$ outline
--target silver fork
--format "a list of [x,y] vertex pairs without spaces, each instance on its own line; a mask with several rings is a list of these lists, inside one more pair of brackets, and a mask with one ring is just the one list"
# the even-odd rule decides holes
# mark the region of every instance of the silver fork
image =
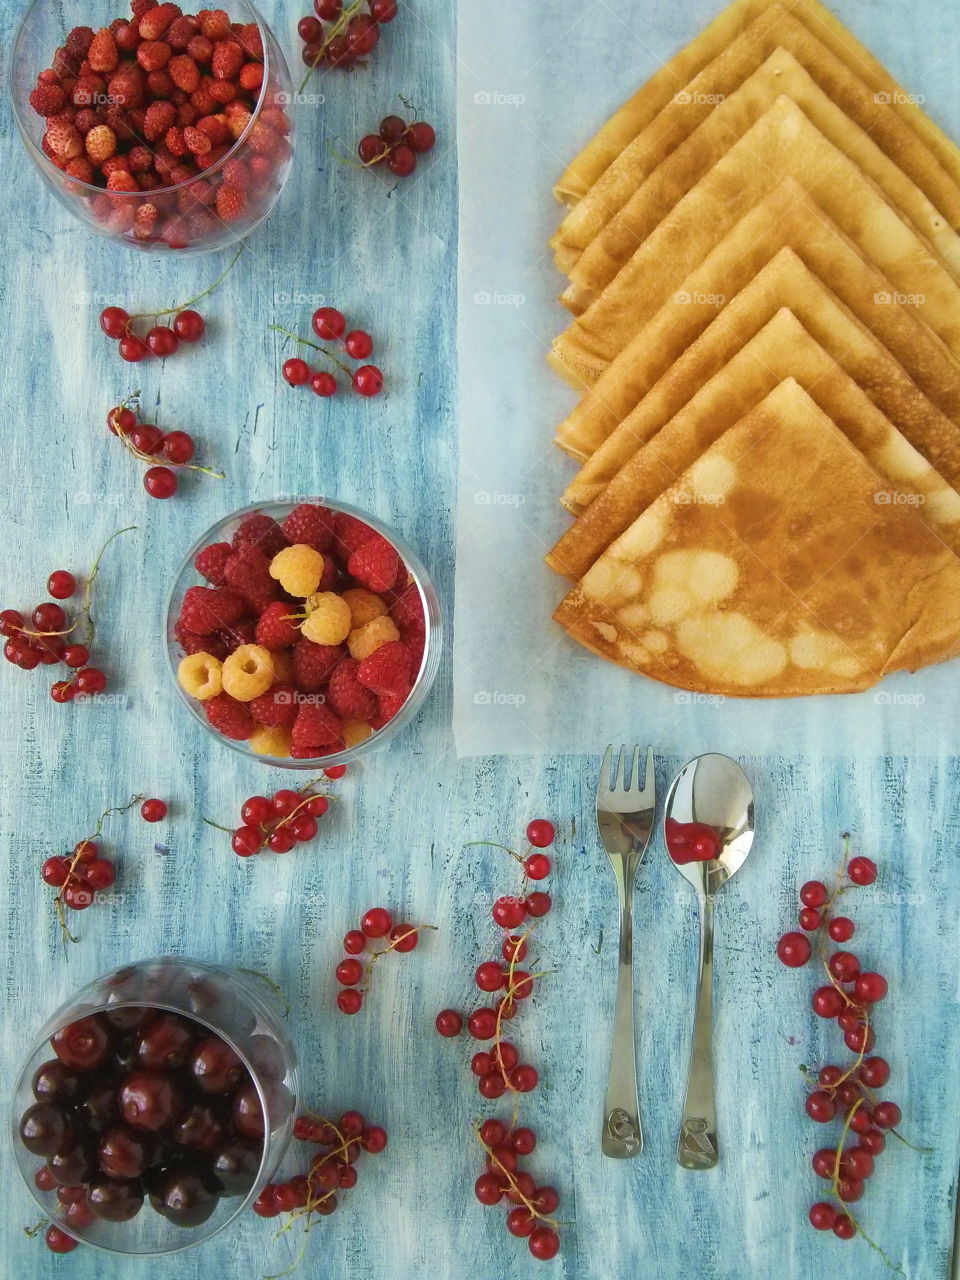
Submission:
[[655,786],[652,747],[648,746],[642,786],[640,774],[640,748],[621,747],[616,766],[611,780],[612,745],[607,747],[602,763],[597,792],[597,823],[601,841],[616,875],[619,898],[619,948],[618,985],[612,1050],[602,1134],[602,1152],[609,1157],[624,1158],[639,1155],[643,1144],[639,1112],[634,1031],[632,895],[635,876],[650,839],[655,811]]

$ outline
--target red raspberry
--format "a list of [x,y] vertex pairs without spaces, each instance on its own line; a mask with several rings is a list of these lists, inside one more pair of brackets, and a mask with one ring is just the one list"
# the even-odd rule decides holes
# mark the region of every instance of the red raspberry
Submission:
[[406,694],[396,694],[390,693],[378,695],[378,710],[376,715],[370,718],[369,722],[375,730],[379,730],[396,715],[406,701]]
[[228,585],[243,595],[256,611],[261,611],[277,598],[278,588],[276,581],[271,577],[269,572],[270,560],[256,543],[244,547],[227,561],[224,572]]
[[67,98],[65,92],[59,84],[39,84],[29,95],[30,103],[36,113],[44,117],[49,117],[55,115],[63,109],[66,104]]
[[276,684],[264,693],[255,698],[247,704],[253,718],[258,724],[276,727],[288,727],[293,725],[298,713],[297,692],[292,685]]
[[216,210],[221,219],[227,224],[236,221],[243,215],[246,205],[246,196],[244,192],[228,185],[223,185],[217,190],[216,203]]
[[179,621],[175,625],[175,637],[186,655],[190,655],[200,652],[206,652],[222,660],[227,656],[229,651],[226,645],[222,641],[211,635],[199,635],[184,628]]
[[284,601],[273,601],[264,608],[257,622],[256,631],[256,643],[272,651],[295,646],[301,638],[296,619],[290,616],[296,612],[296,607]]
[[405,645],[398,641],[390,641],[376,650],[360,663],[357,678],[362,685],[378,694],[392,694],[405,696],[409,692],[412,661],[412,655]]
[[155,141],[163,137],[170,128],[174,126],[177,116],[176,109],[173,103],[161,100],[151,103],[146,112],[143,130],[145,138],[149,141]]
[[234,552],[230,544],[225,542],[220,542],[205,547],[197,554],[194,560],[194,567],[198,573],[215,586],[223,586],[226,582],[224,571],[228,560],[233,556]]
[[255,643],[255,621],[249,617],[233,624],[219,628],[216,635],[226,647],[228,653],[242,645]]
[[96,72],[107,72],[112,71],[117,67],[119,60],[119,55],[114,38],[109,29],[104,28],[95,35],[87,52],[86,59],[91,69]]
[[423,629],[425,625],[425,620],[422,600],[418,589],[415,584],[411,584],[401,593],[391,606],[389,612],[394,621],[400,629],[408,627],[415,629]]
[[379,593],[389,590],[397,579],[399,560],[398,553],[387,540],[378,534],[374,534],[349,556],[347,568],[350,575],[372,591]]
[[232,543],[235,551],[239,551],[246,545],[257,544],[269,559],[285,547],[287,543],[280,526],[273,518],[260,512],[254,512],[243,520],[233,536]]
[[334,526],[336,538],[336,549],[345,562],[365,541],[374,536],[374,531],[362,521],[351,515],[344,513],[335,513],[334,518]]
[[293,648],[293,659],[294,679],[299,691],[310,693],[319,691],[339,662],[345,658],[346,650],[341,646],[320,645],[302,637]]
[[181,607],[179,618],[185,629],[202,635],[212,633],[223,627],[228,627],[239,621],[248,611],[249,606],[243,596],[227,588],[210,588],[194,586],[187,589]]
[[161,3],[146,10],[140,20],[138,29],[140,35],[144,40],[153,41],[160,39],[174,21],[182,16],[182,12],[178,5],[171,3]]
[[345,721],[354,720],[365,721],[377,713],[378,707],[377,700],[374,694],[359,683],[357,673],[360,664],[352,658],[346,658],[337,665],[331,674],[326,694],[328,704],[338,717]]
[[192,93],[199,87],[201,79],[199,67],[192,57],[187,54],[178,54],[171,59],[167,67],[168,74],[175,85],[187,93]]
[[307,503],[302,503],[293,509],[281,524],[284,534],[291,544],[305,544],[322,553],[330,547],[334,536],[333,515],[329,510],[319,505]]
[[234,740],[245,740],[250,738],[256,729],[256,724],[246,705],[235,700],[225,693],[221,693],[202,703],[210,725],[224,736]]
[[300,705],[292,731],[292,746],[302,750],[328,747],[341,740],[342,725],[339,719],[325,705],[314,703],[305,703]]
[[211,63],[212,76],[217,80],[226,81],[234,80],[244,63],[244,53],[240,45],[228,40],[220,40],[215,43]]

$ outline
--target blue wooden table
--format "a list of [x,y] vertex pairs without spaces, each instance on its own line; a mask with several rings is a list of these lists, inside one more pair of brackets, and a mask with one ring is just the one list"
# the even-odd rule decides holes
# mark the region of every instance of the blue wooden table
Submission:
[[[515,887],[511,864],[497,851],[463,847],[471,839],[519,840],[528,818],[544,814],[558,822],[556,908],[541,930],[543,962],[557,968],[517,1024],[519,1044],[543,1075],[523,1114],[542,1136],[531,1168],[562,1191],[563,1247],[552,1273],[573,1280],[610,1277],[887,1276],[888,1268],[865,1244],[818,1237],[804,1220],[817,1188],[808,1161],[822,1136],[803,1114],[799,1064],[825,1061],[836,1045],[808,1010],[810,973],[785,971],[772,958],[776,937],[791,922],[797,884],[836,863],[841,829],[882,864],[882,880],[858,899],[858,949],[892,984],[878,1021],[906,1131],[929,1155],[892,1144],[861,1208],[876,1240],[916,1280],[946,1276],[960,1121],[957,919],[960,768],[955,760],[887,760],[872,766],[819,756],[744,761],[756,788],[759,822],[755,853],[719,905],[716,1031],[723,1166],[707,1175],[680,1172],[673,1155],[690,1032],[695,950],[693,902],[658,844],[638,877],[636,966],[640,1092],[647,1146],[640,1160],[618,1163],[599,1156],[598,1128],[615,986],[615,895],[589,814],[597,760],[577,757],[456,760],[450,733],[449,656],[420,723],[342,782],[322,840],[294,855],[239,861],[200,815],[230,824],[244,796],[285,784],[288,776],[244,760],[205,736],[174,699],[162,661],[161,610],[171,573],[187,546],[227,510],[278,494],[334,493],[395,523],[432,567],[449,614],[453,583],[456,166],[453,145],[453,6],[416,0],[387,33],[369,71],[323,79],[324,108],[302,110],[296,169],[278,208],[205,310],[210,337],[163,365],[124,366],[96,325],[101,306],[161,307],[200,291],[228,259],[147,259],[94,240],[53,203],[26,162],[8,112],[0,116],[2,389],[6,428],[0,603],[32,608],[53,568],[83,569],[119,525],[139,526],[110,548],[99,585],[99,647],[116,699],[111,705],[56,707],[43,672],[0,671],[5,736],[0,803],[0,920],[5,921],[2,1072],[8,1090],[32,1032],[75,987],[123,961],[172,951],[269,972],[287,991],[307,1100],[320,1109],[358,1107],[390,1129],[388,1153],[363,1165],[359,1185],[312,1236],[302,1275],[407,1280],[424,1275],[489,1280],[540,1273],[526,1251],[471,1194],[481,1164],[470,1124],[481,1112],[467,1067],[471,1044],[437,1038],[432,1018],[443,1005],[470,1007],[474,965],[495,952],[490,898]],[[37,1215],[4,1143],[0,1163],[6,1209],[0,1234],[1,1279],[262,1276],[284,1270],[300,1245],[252,1215],[201,1249],[143,1264],[81,1250],[59,1261],[22,1231]],[[305,332],[321,299],[373,330],[390,391],[374,403],[344,394],[329,402],[285,387],[278,374],[283,351],[270,322]],[[122,864],[117,899],[76,919],[81,941],[64,956],[39,863],[87,834],[101,811],[139,791],[169,799],[170,819],[150,828],[132,814],[112,821],[105,839]],[[104,431],[105,410],[138,386],[165,426],[191,429],[226,480],[190,479],[168,504],[144,496],[138,467]],[[383,970],[365,1012],[349,1020],[332,1010],[341,933],[375,903],[440,927],[416,953]],[[404,95],[439,128],[439,148],[413,180],[395,185],[334,160]],[[296,50],[294,9],[266,6],[288,51]],[[4,2],[3,34],[9,48],[20,6]],[[659,761],[661,792],[682,760]]]

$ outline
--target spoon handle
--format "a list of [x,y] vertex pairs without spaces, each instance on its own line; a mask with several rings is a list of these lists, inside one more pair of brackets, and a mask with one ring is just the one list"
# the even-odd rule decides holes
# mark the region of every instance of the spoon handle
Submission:
[[677,1153],[678,1163],[687,1170],[704,1170],[717,1166],[719,1155],[716,1128],[712,1058],[712,1015],[714,902],[711,893],[700,897],[701,928],[700,957],[696,1010],[687,1089]]
[[639,1113],[635,1049],[633,979],[633,931],[631,899],[632,878],[624,867],[623,876],[618,875],[618,886],[620,890],[620,925],[618,981],[613,1040],[601,1144],[603,1154],[609,1157],[626,1158],[639,1155],[643,1145]]

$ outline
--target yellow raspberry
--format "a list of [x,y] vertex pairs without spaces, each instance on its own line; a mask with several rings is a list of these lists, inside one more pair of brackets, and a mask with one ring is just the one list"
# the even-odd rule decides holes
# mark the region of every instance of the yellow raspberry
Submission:
[[202,651],[183,658],[179,664],[177,675],[180,686],[191,696],[199,700],[204,701],[218,695],[222,690],[222,665],[219,659],[209,653]]
[[348,645],[351,656],[358,661],[362,661],[386,643],[399,640],[399,631],[390,616],[383,615],[350,632],[348,639]]
[[292,684],[294,672],[291,652],[287,650],[272,651],[272,657],[275,683]]
[[225,659],[222,668],[222,690],[239,702],[249,702],[269,689],[274,680],[274,671],[271,652],[264,647],[252,643],[240,646]]
[[254,732],[248,741],[251,749],[258,754],[285,758],[290,756],[291,735],[288,729],[282,727],[260,726]]
[[353,747],[369,738],[373,732],[372,727],[365,721],[348,721],[343,724],[342,737],[346,747]]
[[313,548],[305,544],[296,544],[279,551],[270,562],[270,575],[279,582],[283,589],[291,595],[300,598],[306,598],[316,591],[320,581],[324,566],[324,556]]
[[313,596],[313,607],[301,628],[302,634],[308,639],[318,644],[337,645],[346,639],[351,629],[351,613],[349,604],[334,592],[324,592]]
[[376,618],[385,614],[388,609],[386,602],[379,596],[365,588],[352,588],[342,592],[342,597],[349,604],[351,612],[352,628],[357,629]]

